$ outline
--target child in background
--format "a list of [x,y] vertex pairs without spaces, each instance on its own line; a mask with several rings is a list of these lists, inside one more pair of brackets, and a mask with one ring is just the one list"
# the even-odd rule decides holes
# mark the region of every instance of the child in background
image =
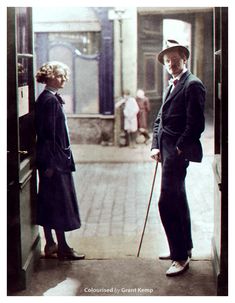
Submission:
[[127,140],[131,148],[135,148],[136,144],[136,137],[138,126],[137,119],[137,115],[139,111],[139,108],[135,98],[131,97],[130,95],[130,91],[126,89],[126,90],[123,91],[123,97],[121,100],[116,103],[116,107],[123,106],[124,124],[124,129],[127,135]]

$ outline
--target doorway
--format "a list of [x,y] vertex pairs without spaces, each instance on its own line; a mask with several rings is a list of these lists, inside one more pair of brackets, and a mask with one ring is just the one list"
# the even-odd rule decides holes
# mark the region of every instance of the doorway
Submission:
[[[32,49],[31,12],[31,8],[9,8],[8,13],[8,71],[8,207],[8,268],[9,282],[23,288],[26,284],[28,274],[33,267],[33,261],[37,259],[40,245],[38,230],[34,223],[34,202],[36,191],[34,156],[34,143],[35,139],[31,125],[33,112],[32,107],[34,100],[34,83],[30,82],[33,78]],[[86,163],[82,163],[76,182],[83,199],[84,215],[87,220],[87,232],[84,225],[84,233],[93,233],[99,219],[99,233],[104,235],[106,226],[110,226],[109,216],[113,213],[112,230],[117,235],[124,231],[121,227],[126,222],[126,231],[137,232],[141,231],[146,208],[146,198],[152,175],[152,167],[148,162],[141,158],[142,167],[137,161],[133,163],[120,164],[120,153],[117,157],[113,152],[109,159],[117,160],[117,164],[92,165],[93,169],[87,167]],[[217,64],[216,77],[216,90],[219,94],[216,120],[220,126],[216,135],[221,134],[218,154],[222,153],[222,200],[218,194],[218,203],[222,201],[223,221],[218,229],[225,240],[216,251],[216,262],[219,262],[216,273],[220,279],[218,287],[222,288],[221,294],[226,292],[227,256],[227,244],[226,240],[227,230],[227,202],[226,198],[227,176],[227,127],[226,123],[227,115],[226,58],[227,38],[227,10],[218,8],[215,13],[217,27],[215,55]],[[138,56],[139,77],[138,82],[141,87],[147,84],[146,78],[148,74],[155,78],[149,82],[150,86],[145,86],[156,110],[160,103],[160,98],[163,88],[163,78],[161,69],[156,65],[152,65],[156,50],[154,42],[158,41],[157,46],[160,51],[162,47],[162,39],[163,17],[159,14],[152,16],[140,15],[138,29],[143,30],[139,38],[138,45],[140,49]],[[214,60],[203,55],[205,51],[210,53],[207,48],[201,55],[206,61],[198,62],[191,62],[193,70],[202,75],[206,83],[210,83],[213,73],[210,63]],[[17,32],[17,22],[27,29],[28,49],[24,50],[16,47],[16,41],[24,41]],[[124,243],[122,235],[117,237],[112,252],[117,256],[121,248],[121,244],[125,244],[129,251],[130,238]],[[213,85],[207,85],[211,90],[208,95],[207,112],[209,116],[213,107],[213,98]],[[192,27],[193,32],[201,31],[201,22],[204,18],[202,13]],[[156,204],[152,212],[153,216],[150,220],[154,229],[154,237],[157,223],[155,214]],[[83,243],[89,249],[94,249],[96,234],[89,243]],[[182,18],[182,13],[171,17],[189,22],[189,16]],[[138,246],[139,236],[134,236],[132,243],[134,248]],[[122,189],[131,184],[139,184],[134,190],[130,185],[128,191]],[[96,241],[106,251],[107,242]],[[194,46],[196,42],[195,36],[192,40],[192,53],[197,51]],[[205,37],[206,43],[212,42],[207,35],[214,36],[208,31]],[[106,207],[111,196],[113,203],[111,208]],[[122,198],[126,201],[120,208],[118,200]],[[135,195],[141,202],[137,206],[134,201]],[[212,13],[208,12],[209,18],[212,30]],[[102,218],[106,218],[107,224],[102,226]],[[89,207],[86,201],[93,202],[93,208]],[[25,135],[25,129],[29,130],[27,139]],[[194,19],[195,14],[187,13]],[[140,187],[145,188],[145,192],[140,191]],[[130,257],[136,252],[133,248]],[[95,194],[99,189],[100,197]],[[220,71],[221,61],[224,67]],[[148,150],[142,150],[147,156]],[[104,193],[109,189],[109,195]],[[204,140],[211,140],[209,136]],[[153,95],[157,96],[154,102]],[[99,149],[96,149],[96,157]],[[126,156],[124,151],[122,158]],[[93,180],[89,179],[89,173]],[[94,185],[91,190],[90,184]],[[25,24],[24,18],[28,20]],[[200,171],[198,175],[201,180]]]
[[28,283],[34,267],[40,256],[40,240],[38,228],[35,224],[36,204],[36,178],[35,155],[35,136],[33,120],[34,108],[34,84],[33,61],[32,28],[32,8],[7,8],[7,43],[8,47],[7,52],[7,286],[9,291],[24,289]]

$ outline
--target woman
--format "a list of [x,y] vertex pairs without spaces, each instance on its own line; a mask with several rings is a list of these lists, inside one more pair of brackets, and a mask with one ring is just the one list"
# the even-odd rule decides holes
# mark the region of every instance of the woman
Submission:
[[[56,254],[60,260],[68,259],[73,260],[85,259],[84,255],[79,254],[67,245],[65,235],[65,231],[70,231],[80,228],[81,225],[78,206],[74,184],[72,175],[72,171],[75,171],[75,166],[69,140],[66,119],[63,109],[64,100],[57,94],[58,90],[63,88],[68,78],[68,67],[62,63],[53,61],[43,64],[36,74],[36,78],[37,82],[45,84],[45,88],[36,101],[35,110],[35,117],[37,140],[36,150],[37,152],[37,166],[39,173],[38,212],[37,223],[43,227],[46,241],[44,250],[46,258]],[[55,230],[58,246],[54,241],[51,229]]]

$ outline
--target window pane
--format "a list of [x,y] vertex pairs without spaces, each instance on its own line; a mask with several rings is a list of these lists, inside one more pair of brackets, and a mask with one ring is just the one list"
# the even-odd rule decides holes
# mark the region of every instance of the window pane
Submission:
[[27,53],[29,52],[28,43],[28,27],[29,29],[28,21],[27,8],[25,7],[21,7],[23,8],[17,8],[16,11],[17,30],[17,52],[20,53]]
[[87,55],[92,55],[97,54],[99,53],[100,45],[100,32],[84,32],[70,33],[65,32],[61,33],[50,33],[49,36],[49,42],[51,43],[62,42],[66,44],[71,46],[72,48],[77,50],[78,52],[79,53]]
[[97,55],[99,51],[100,43],[100,33],[96,32],[86,32],[72,33],[64,32],[62,33],[49,33],[48,37],[49,41],[49,60],[60,61],[68,65],[71,71],[69,82],[65,86],[62,93],[66,102],[64,107],[66,113],[85,114],[95,114],[99,113],[99,94],[98,87],[99,81],[98,72],[98,62]]
[[70,49],[67,48],[62,45],[57,45],[50,48],[49,56],[49,60],[52,61],[59,61],[64,63],[68,66],[71,71],[71,72],[68,83],[67,81],[64,88],[62,92],[61,93],[63,97],[65,102],[64,109],[66,113],[73,113],[74,111],[74,78],[75,76],[73,70],[73,55]]
[[75,77],[76,97],[76,113],[81,113],[94,114],[99,112],[98,103],[99,105],[98,99],[99,101],[98,95],[99,97],[98,86],[98,60],[85,60],[78,57],[76,60],[76,73]]

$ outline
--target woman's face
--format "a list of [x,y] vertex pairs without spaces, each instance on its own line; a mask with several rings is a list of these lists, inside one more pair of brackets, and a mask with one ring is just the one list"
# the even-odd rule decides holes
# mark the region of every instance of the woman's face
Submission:
[[50,79],[48,79],[47,84],[47,85],[56,89],[62,89],[64,87],[65,83],[68,79],[67,74],[63,69],[58,69],[55,71],[54,78]]

